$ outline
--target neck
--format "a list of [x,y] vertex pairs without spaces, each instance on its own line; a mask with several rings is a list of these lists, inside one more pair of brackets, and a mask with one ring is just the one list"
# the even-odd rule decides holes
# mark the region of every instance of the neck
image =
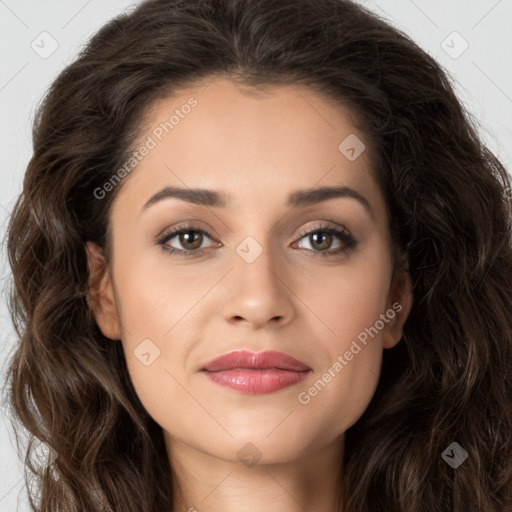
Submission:
[[247,512],[306,512],[341,512],[338,503],[340,488],[344,437],[342,437],[312,453],[304,453],[299,457],[291,460],[268,463],[252,463],[228,458],[223,459],[200,451],[164,433],[172,470],[173,486],[175,494],[173,512],[227,512],[243,510]]

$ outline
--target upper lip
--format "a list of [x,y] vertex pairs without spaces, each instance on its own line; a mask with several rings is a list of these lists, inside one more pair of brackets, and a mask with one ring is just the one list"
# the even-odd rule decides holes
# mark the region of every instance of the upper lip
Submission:
[[218,371],[238,368],[253,369],[270,369],[274,368],[295,371],[306,371],[312,369],[304,363],[284,353],[273,351],[266,351],[257,353],[245,350],[239,350],[225,354],[206,363],[201,369],[203,371]]

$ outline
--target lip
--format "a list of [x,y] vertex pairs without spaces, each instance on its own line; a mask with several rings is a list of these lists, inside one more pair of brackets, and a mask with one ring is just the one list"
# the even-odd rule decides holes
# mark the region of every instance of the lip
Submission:
[[278,369],[296,371],[304,371],[312,369],[304,363],[284,353],[273,351],[266,351],[257,353],[245,350],[239,350],[225,354],[210,361],[203,366],[200,370],[212,371],[227,370],[240,368],[249,369]]
[[214,359],[204,365],[201,370],[213,383],[239,391],[253,394],[270,393],[297,384],[306,378],[312,369],[304,363],[284,353],[273,351],[268,351],[256,353],[245,350],[241,350],[229,353]]

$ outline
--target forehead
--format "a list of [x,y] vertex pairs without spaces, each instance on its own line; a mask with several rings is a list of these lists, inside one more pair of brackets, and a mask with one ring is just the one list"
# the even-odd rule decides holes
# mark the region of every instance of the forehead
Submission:
[[254,206],[263,206],[262,201],[279,199],[283,204],[291,191],[319,186],[344,186],[362,190],[379,202],[377,186],[374,180],[367,150],[369,141],[355,124],[353,115],[349,109],[304,86],[288,85],[273,86],[258,90],[240,86],[228,80],[218,78],[208,83],[182,90],[173,96],[159,100],[148,111],[134,149],[148,148],[131,173],[122,194],[140,206],[162,186],[173,186],[222,190],[232,199],[234,206],[253,201]]

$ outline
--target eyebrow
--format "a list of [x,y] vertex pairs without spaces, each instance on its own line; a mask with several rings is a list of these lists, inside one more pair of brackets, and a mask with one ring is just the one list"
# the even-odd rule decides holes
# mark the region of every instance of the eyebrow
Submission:
[[[143,206],[142,211],[143,212],[156,203],[169,198],[174,198],[191,203],[205,206],[218,207],[227,207],[229,203],[229,196],[222,192],[199,188],[188,188],[172,187],[168,186],[153,195]],[[362,204],[371,217],[375,216],[374,212],[368,200],[358,192],[351,188],[343,186],[333,187],[323,187],[315,189],[298,190],[289,195],[286,205],[288,207],[302,207],[311,205],[335,198],[351,198],[356,200]]]

